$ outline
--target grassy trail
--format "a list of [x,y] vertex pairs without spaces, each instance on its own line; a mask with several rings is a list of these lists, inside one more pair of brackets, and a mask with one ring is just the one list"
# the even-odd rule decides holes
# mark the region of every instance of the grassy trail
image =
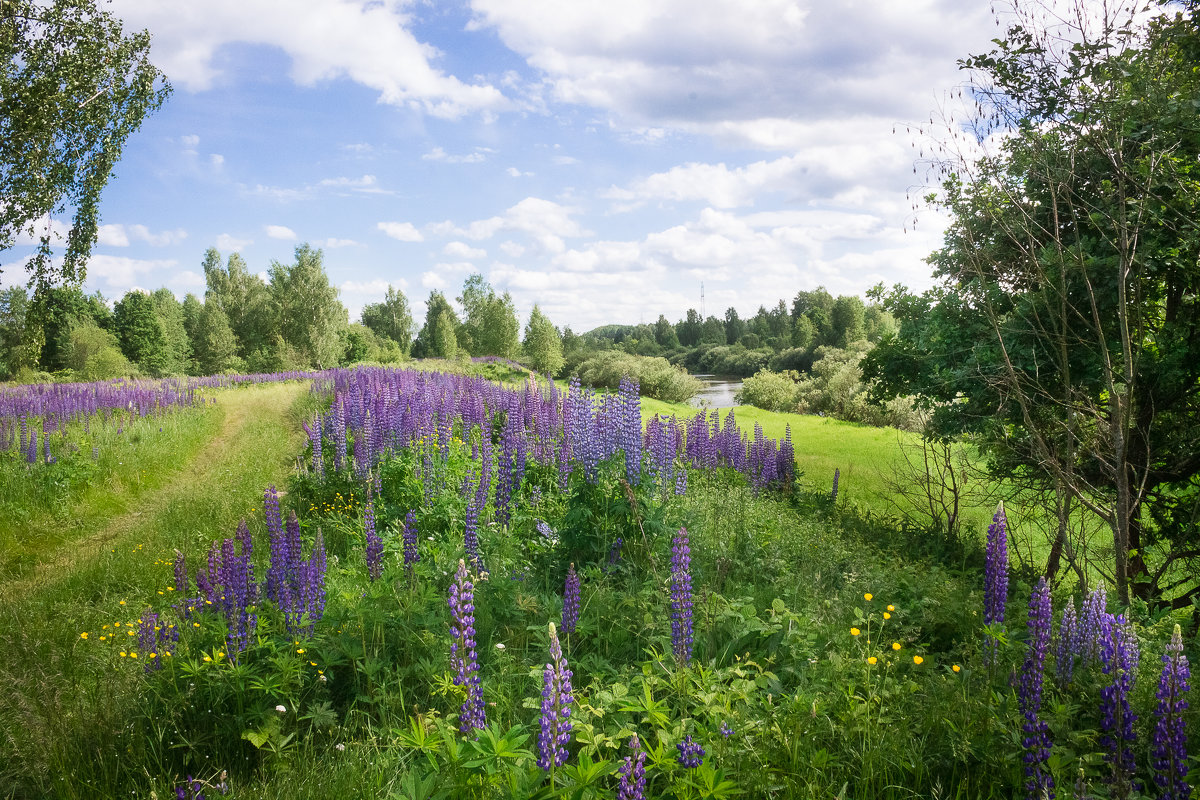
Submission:
[[[62,542],[40,559],[40,563],[19,578],[0,583],[0,598],[23,595],[31,588],[45,583],[50,576],[60,578],[73,572],[77,564],[93,562],[104,550],[137,540],[144,550],[147,542],[169,535],[164,530],[165,524],[182,512],[193,520],[187,528],[194,530],[204,521],[204,527],[228,528],[237,521],[227,513],[211,518],[199,508],[213,506],[214,489],[223,488],[232,493],[239,487],[265,487],[265,482],[244,483],[246,471],[257,472],[267,482],[283,483],[303,435],[288,411],[308,385],[291,383],[267,385],[225,392],[219,398],[221,417],[216,434],[158,486],[138,491],[132,488],[86,496],[72,515],[77,520],[86,520],[91,533]],[[48,517],[30,527],[44,529],[43,541],[54,542],[61,522]]]
[[[268,484],[284,485],[304,440],[298,414],[308,396],[307,383],[286,383],[231,389],[217,395],[217,413],[202,422],[205,435],[151,480],[130,485],[106,483],[89,490],[66,516],[33,520],[30,533],[45,525],[46,541],[35,550],[37,561],[0,585],[0,673],[7,676],[6,702],[0,703],[0,797],[93,796],[123,771],[124,758],[138,742],[122,740],[138,690],[138,671],[117,665],[115,637],[99,638],[116,623],[130,632],[150,597],[173,589],[172,553],[180,549],[191,560],[200,558],[212,542],[232,535],[240,518],[261,525],[262,492]],[[72,766],[84,758],[98,767],[86,777],[74,778]]]

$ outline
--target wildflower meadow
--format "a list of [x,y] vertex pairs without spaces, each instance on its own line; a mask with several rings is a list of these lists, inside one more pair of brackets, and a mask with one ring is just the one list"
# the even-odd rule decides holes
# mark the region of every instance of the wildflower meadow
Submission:
[[[740,426],[737,411],[646,413],[633,380],[606,394],[536,378],[505,384],[472,374],[361,367],[202,384],[76,385],[57,395],[0,391],[0,466],[9,517],[72,513],[93,478],[49,479],[67,463],[147,459],[189,423],[204,442],[224,409],[290,385],[289,403],[273,410],[284,432],[243,444],[274,464],[269,482],[220,478],[230,468],[215,455],[200,487],[225,527],[212,533],[155,524],[137,544],[119,529],[93,543],[96,555],[84,564],[30,542],[24,560],[9,560],[0,587],[0,665],[12,681],[0,714],[0,797],[766,798],[771,797],[1190,797],[1196,717],[1189,704],[1193,615],[1112,605],[1102,583],[1050,582],[1011,561],[1010,508],[998,507],[987,531],[955,541],[858,509],[840,470],[817,476],[796,471],[805,440]],[[149,495],[132,493],[129,514]],[[165,486],[171,466],[155,461]]]

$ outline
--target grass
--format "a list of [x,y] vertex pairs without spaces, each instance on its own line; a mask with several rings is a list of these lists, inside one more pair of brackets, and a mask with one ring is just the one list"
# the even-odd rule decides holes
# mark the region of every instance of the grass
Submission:
[[[172,554],[177,548],[198,558],[209,542],[231,534],[239,519],[260,508],[263,488],[286,481],[303,438],[297,415],[308,401],[307,384],[285,382],[220,391],[217,406],[201,411],[182,411],[196,419],[179,421],[180,430],[191,430],[171,469],[156,472],[154,481],[109,483],[89,490],[65,516],[89,520],[90,528],[77,527],[54,545],[36,549],[38,568],[27,566],[0,583],[0,672],[7,677],[6,700],[0,707],[0,796],[105,795],[105,786],[123,771],[123,748],[135,745],[104,733],[123,730],[121,722],[136,701],[134,673],[113,670],[111,663],[97,654],[101,632],[135,624],[147,591],[165,591],[172,583]],[[54,516],[31,514],[30,530],[53,523]],[[81,760],[97,763],[96,769],[80,773],[71,767]],[[141,450],[153,462],[158,461],[158,447]],[[97,785],[73,785],[83,774]]]

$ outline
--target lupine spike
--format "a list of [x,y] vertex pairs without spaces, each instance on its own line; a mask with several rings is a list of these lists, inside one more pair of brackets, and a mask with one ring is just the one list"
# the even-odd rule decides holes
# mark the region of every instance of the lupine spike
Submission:
[[573,701],[571,681],[572,673],[563,654],[554,623],[550,622],[549,627],[550,653],[551,661],[545,665],[543,673],[544,682],[538,743],[539,753],[537,763],[544,771],[564,765],[568,757],[567,747],[572,727],[570,720],[571,708]]
[[1176,624],[1171,638],[1162,657],[1163,667],[1156,696],[1159,702],[1156,711],[1156,718],[1153,736],[1155,781],[1159,788],[1161,800],[1187,800],[1192,794],[1187,780],[1189,769],[1188,764],[1186,726],[1183,715],[1189,707],[1186,695],[1189,690],[1190,670],[1188,660],[1184,654],[1180,626]]
[[693,618],[692,579],[690,569],[690,550],[688,532],[686,528],[681,527],[673,538],[670,583],[671,601],[672,646],[677,665],[684,666],[691,662],[693,644]]

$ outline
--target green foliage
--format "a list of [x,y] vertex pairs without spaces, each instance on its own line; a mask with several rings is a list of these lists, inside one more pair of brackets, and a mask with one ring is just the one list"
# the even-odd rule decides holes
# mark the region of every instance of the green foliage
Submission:
[[237,355],[248,359],[252,354],[269,349],[277,332],[272,314],[271,295],[266,283],[256,274],[252,274],[239,253],[231,253],[226,266],[222,268],[220,252],[210,247],[205,253],[203,264],[206,282],[205,306],[212,305],[223,312],[237,342]]
[[225,314],[220,305],[216,303],[205,303],[201,309],[195,323],[193,335],[193,344],[195,361],[200,374],[211,375],[237,370],[241,360],[237,357],[237,340]]
[[407,356],[411,348],[415,329],[407,299],[403,293],[389,285],[384,302],[365,305],[361,313],[361,323],[380,337],[394,342],[399,348],[403,355]]
[[161,288],[150,295],[164,335],[165,345],[165,374],[186,374],[193,358],[191,341],[186,330],[183,308],[170,290],[165,288]]
[[535,304],[528,320],[523,345],[525,354],[534,370],[548,376],[554,376],[561,370],[565,362],[563,355],[561,337],[552,322],[541,311],[539,307]]
[[[0,41],[0,151],[0,251],[10,248],[23,233],[37,239],[38,247],[28,266],[38,291],[62,282],[80,284],[85,276],[84,264],[97,238],[100,196],[127,140],[149,114],[160,107],[171,91],[162,73],[149,61],[150,34],[145,30],[127,36],[119,19],[92,0],[60,0],[48,4],[25,0],[9,0],[3,10],[4,23]],[[57,238],[50,220],[71,213],[73,218],[61,264],[52,259],[52,244]]]
[[474,356],[493,355],[507,358],[515,355],[520,342],[519,336],[520,330],[511,296],[507,292],[500,297],[480,274],[473,274],[464,282],[463,293],[457,300],[464,311],[465,317],[459,332],[459,343],[469,354]]
[[18,285],[0,290],[0,373],[0,378],[6,379],[24,368],[32,368],[37,366],[42,346],[40,329],[29,315],[30,301],[26,290]]
[[699,388],[699,382],[662,358],[637,356],[615,351],[603,351],[590,356],[574,370],[584,385],[616,391],[622,379],[627,376],[638,381],[642,395],[669,402],[683,402],[695,395]]
[[295,248],[295,262],[289,266],[273,261],[270,271],[270,298],[273,326],[282,340],[281,359],[286,363],[303,368],[327,368],[339,364],[343,354],[341,333],[348,323],[347,311],[338,299],[338,290],[330,284],[323,265],[323,252],[302,243]]
[[156,377],[165,375],[170,366],[170,357],[166,335],[150,295],[138,290],[130,290],[114,308],[113,329],[119,341],[122,353],[141,370]]
[[776,373],[764,369],[745,380],[736,400],[743,404],[751,405],[771,411],[795,411],[797,396],[796,373]]
[[452,308],[442,292],[433,290],[426,302],[426,314],[425,321],[413,346],[413,356],[419,358],[454,358],[458,350],[457,332],[459,322]]
[[74,372],[77,379],[83,381],[102,381],[134,374],[134,367],[121,351],[119,343],[114,334],[98,327],[92,321],[78,323],[71,331],[67,365]]

